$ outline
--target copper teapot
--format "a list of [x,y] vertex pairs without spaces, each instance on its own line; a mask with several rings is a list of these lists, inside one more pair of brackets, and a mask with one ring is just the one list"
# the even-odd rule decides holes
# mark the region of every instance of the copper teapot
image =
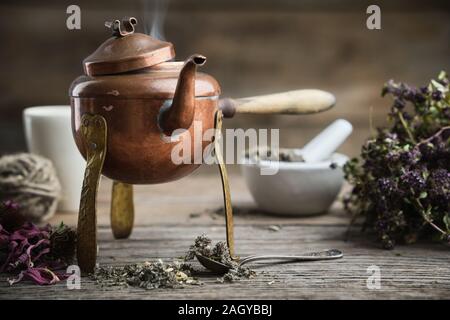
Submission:
[[[113,234],[118,238],[127,237],[131,232],[133,221],[132,184],[156,184],[180,179],[195,170],[200,165],[195,162],[176,164],[171,160],[171,152],[174,146],[184,139],[194,139],[193,126],[194,121],[201,121],[203,131],[220,127],[222,117],[231,117],[239,113],[268,114],[307,114],[326,110],[335,104],[335,96],[320,90],[300,90],[243,99],[220,99],[220,86],[212,76],[196,71],[207,61],[203,55],[195,54],[183,62],[171,62],[175,55],[173,44],[134,31],[137,22],[133,17],[106,23],[114,35],[108,39],[83,61],[85,75],[78,77],[72,84],[69,92],[72,111],[72,129],[77,146],[87,162],[80,207],[78,229],[78,262],[83,271],[92,271],[95,265],[96,241],[95,199],[101,173],[114,180],[111,214]],[[227,222],[227,237],[229,248],[233,252],[231,206],[225,166],[219,161],[224,191]],[[164,139],[178,129],[185,129],[189,134],[181,134],[176,143]],[[191,143],[192,148],[206,148],[210,143],[206,141],[200,144]],[[194,149],[190,155],[197,154]]]

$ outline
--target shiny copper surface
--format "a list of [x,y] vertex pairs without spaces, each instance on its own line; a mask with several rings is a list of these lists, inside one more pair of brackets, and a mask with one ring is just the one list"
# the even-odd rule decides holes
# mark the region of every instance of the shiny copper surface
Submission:
[[196,103],[195,104],[196,93],[195,89],[196,83],[196,72],[197,66],[203,65],[206,61],[206,57],[196,54],[187,59],[180,73],[175,92],[173,103],[162,111],[158,121],[159,126],[165,135],[172,135],[173,132],[178,129],[188,129],[192,123],[195,111]]
[[[70,97],[81,97],[90,98],[103,97],[111,99],[143,98],[148,99],[173,99],[177,84],[184,62],[166,62],[152,67],[133,72],[123,74],[100,76],[93,77],[84,75],[77,78],[72,84],[69,91]],[[208,97],[220,95],[220,87],[217,81],[211,76],[201,72],[195,72],[195,96],[200,97]]]
[[[82,114],[97,114],[105,118],[108,127],[107,136],[107,152],[102,173],[112,179],[131,184],[149,184],[160,183],[179,179],[194,171],[200,164],[194,164],[194,152],[201,152],[209,145],[207,141],[196,147],[193,142],[194,136],[194,122],[188,129],[190,136],[186,133],[179,136],[180,142],[191,138],[191,164],[175,164],[171,159],[172,148],[179,142],[167,142],[158,125],[157,119],[161,108],[166,100],[150,99],[125,99],[105,97],[97,98],[71,98],[72,112],[72,127],[76,143],[82,155],[86,157],[86,147],[80,131]],[[203,131],[214,127],[214,115],[217,110],[217,98],[196,98],[194,120],[201,122]]]
[[173,58],[175,54],[172,43],[157,40],[147,35],[139,33],[135,33],[121,38],[112,37],[107,40],[93,53],[83,61],[84,68],[87,75],[99,75],[114,74],[141,69],[167,61]]

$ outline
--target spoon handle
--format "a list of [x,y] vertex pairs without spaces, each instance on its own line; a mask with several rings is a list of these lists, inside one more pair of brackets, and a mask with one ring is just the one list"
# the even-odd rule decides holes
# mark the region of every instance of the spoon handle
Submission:
[[300,255],[265,255],[251,256],[244,258],[240,261],[240,265],[243,265],[247,263],[262,260],[276,260],[311,261],[326,260],[337,259],[343,257],[343,253],[339,250],[335,249],[323,250],[325,251],[311,252]]

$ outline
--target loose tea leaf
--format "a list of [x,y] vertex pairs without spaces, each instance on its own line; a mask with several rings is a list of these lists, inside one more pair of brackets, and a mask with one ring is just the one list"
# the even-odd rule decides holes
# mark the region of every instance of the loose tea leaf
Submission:
[[160,288],[181,288],[187,285],[198,285],[203,284],[195,278],[191,276],[191,267],[184,263],[176,261],[172,263],[165,263],[161,260],[154,262],[148,262],[123,266],[109,266],[96,268],[92,277],[97,283],[103,286],[130,286],[143,288],[148,290]]
[[437,80],[432,80],[427,86],[417,89],[403,83],[387,82],[382,91],[383,96],[388,94],[394,96],[394,102],[389,115],[391,125],[387,128],[378,129],[377,134],[363,146],[360,159],[353,159],[344,166],[346,178],[354,187],[344,200],[344,207],[354,215],[353,222],[359,215],[365,218],[363,228],[375,231],[384,248],[392,249],[397,241],[409,243],[427,235],[438,236],[442,240],[450,243],[450,230],[449,226],[450,204],[450,97],[449,80],[445,72],[441,72]]
[[231,258],[229,254],[229,250],[225,242],[221,241],[217,242],[213,247],[212,244],[212,240],[204,234],[196,238],[193,245],[189,249],[185,257],[185,261],[193,260],[196,254],[202,255],[206,257],[224,264],[230,266],[230,271],[223,276],[224,277],[218,279],[218,282],[233,282],[237,280],[253,278],[256,274],[256,272],[245,266],[241,266]]
[[187,262],[194,259],[196,253],[200,254],[220,262],[231,266],[230,271],[221,278],[218,279],[219,282],[231,282],[245,278],[253,278],[257,273],[246,267],[241,267],[231,259],[227,245],[223,242],[219,242],[212,246],[212,241],[205,235],[201,235],[195,239],[194,243],[189,249],[182,261],[176,260],[172,263],[165,263],[161,260],[154,262],[149,262],[120,266],[113,266],[97,267],[91,277],[98,284],[105,287],[118,286],[127,286],[138,287],[149,290],[160,288],[182,288],[189,285],[199,285],[204,284],[192,275],[195,271],[192,265]]

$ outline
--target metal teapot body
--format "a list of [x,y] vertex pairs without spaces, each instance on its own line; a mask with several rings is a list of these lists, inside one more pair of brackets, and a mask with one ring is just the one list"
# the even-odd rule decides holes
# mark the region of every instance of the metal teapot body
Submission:
[[[205,74],[198,74],[195,84],[196,90],[202,96],[189,96],[177,97],[182,101],[178,106],[174,86],[177,82],[177,76],[183,64],[175,63],[168,63],[159,66],[157,70],[150,69],[134,74],[95,77],[81,77],[74,82],[71,89],[72,127],[76,143],[82,155],[86,157],[86,147],[81,132],[81,118],[85,113],[100,115],[105,118],[107,125],[107,150],[102,173],[109,178],[131,184],[149,184],[166,182],[178,179],[194,171],[200,165],[194,161],[194,155],[204,151],[210,142],[195,143],[194,126],[203,130],[214,128],[214,115],[217,110],[219,87],[215,80]],[[191,150],[184,150],[191,154],[191,160],[180,164],[173,161],[172,152],[176,145],[191,146]],[[184,129],[184,133],[172,135],[177,128]],[[104,95],[95,95],[91,91],[106,93]],[[165,90],[151,91],[163,88]],[[183,100],[190,100],[190,104]]]
[[[149,36],[129,31],[123,35],[116,35],[105,42],[90,56],[83,61],[86,75],[78,77],[72,84],[69,92],[72,110],[72,127],[75,140],[82,155],[86,158],[86,145],[81,133],[81,120],[84,114],[101,115],[107,122],[106,153],[102,173],[111,179],[131,184],[150,184],[166,182],[181,178],[195,170],[200,165],[193,156],[203,152],[210,142],[195,143],[194,126],[200,124],[203,132],[214,127],[214,115],[217,110],[220,88],[216,80],[208,75],[196,72],[197,66],[205,64],[206,58],[200,55],[193,55],[184,62],[163,62],[174,57],[172,44],[157,40]],[[184,163],[175,163],[172,158],[172,152],[177,144],[189,146],[191,158],[185,157]],[[181,129],[183,132],[172,136],[176,129]]]

